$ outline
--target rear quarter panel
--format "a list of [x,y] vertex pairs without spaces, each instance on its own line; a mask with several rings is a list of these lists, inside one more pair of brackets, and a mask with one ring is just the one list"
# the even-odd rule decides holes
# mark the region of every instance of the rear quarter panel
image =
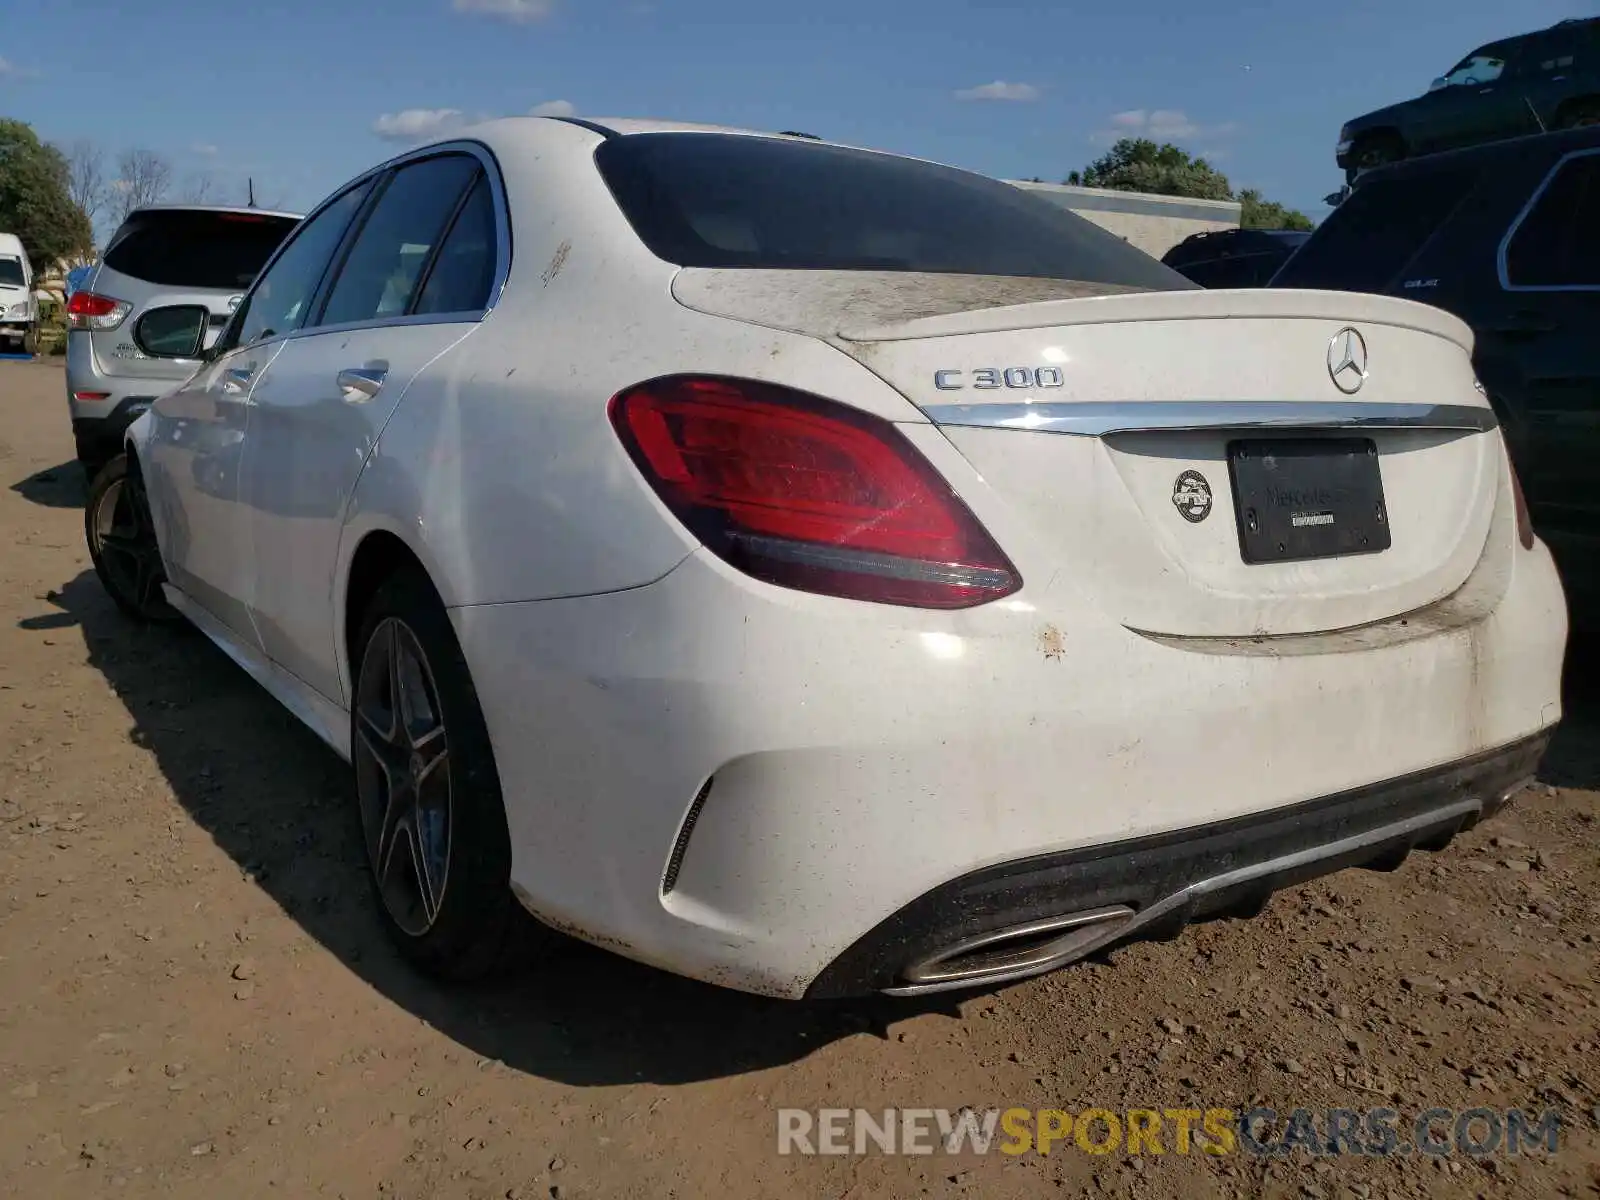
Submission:
[[608,420],[608,400],[631,385],[664,375],[693,371],[770,381],[809,390],[910,422],[927,423],[911,403],[846,355],[810,337],[691,311],[671,297],[675,266],[655,258],[637,241],[591,162],[596,134],[562,127],[585,140],[533,155],[496,146],[512,209],[513,263],[500,302],[473,335],[468,353],[450,355],[420,374],[389,423],[356,487],[341,540],[335,602],[341,608],[349,566],[362,539],[379,528],[396,534],[418,554],[448,607],[587,595],[640,587],[664,576],[698,544],[664,508],[626,455]]

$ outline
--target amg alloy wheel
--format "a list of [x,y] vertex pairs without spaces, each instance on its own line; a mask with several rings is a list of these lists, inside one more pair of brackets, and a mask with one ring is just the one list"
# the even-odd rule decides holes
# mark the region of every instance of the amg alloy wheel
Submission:
[[434,926],[449,882],[452,804],[448,737],[428,659],[411,628],[399,617],[388,617],[375,628],[363,658],[355,708],[357,740],[352,748],[369,861],[388,915],[405,934],[420,938]]
[[498,973],[527,957],[542,941],[556,937],[521,909],[510,888],[511,847],[501,790],[488,731],[466,663],[445,608],[423,574],[402,569],[379,586],[366,608],[353,646],[355,686],[351,714],[351,752],[359,810],[371,874],[390,935],[403,954],[428,974],[454,981]]
[[162,588],[166,578],[140,470],[121,454],[105,466],[93,479],[85,510],[85,533],[93,565],[104,587],[122,610],[139,619],[156,623],[180,620],[180,614],[167,603]]

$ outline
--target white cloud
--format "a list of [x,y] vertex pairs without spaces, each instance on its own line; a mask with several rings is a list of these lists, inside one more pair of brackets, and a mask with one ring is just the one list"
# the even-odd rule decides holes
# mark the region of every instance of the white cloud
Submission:
[[1181,110],[1153,110],[1137,109],[1115,113],[1109,118],[1110,128],[1095,135],[1095,141],[1105,141],[1125,137],[1141,137],[1163,142],[1176,142],[1200,137],[1213,138],[1230,136],[1238,131],[1238,124],[1231,122],[1210,126],[1195,121]]
[[554,0],[453,0],[453,8],[456,12],[482,15],[518,24],[533,23],[548,17],[556,6]]
[[529,115],[536,116],[559,117],[571,117],[577,114],[577,107],[571,102],[566,100],[558,99],[540,103],[529,110]]
[[956,98],[964,101],[994,101],[1029,102],[1039,100],[1042,90],[1033,84],[996,81],[990,83],[954,92]]
[[372,132],[381,139],[402,142],[418,142],[445,135],[465,124],[462,111],[452,108],[437,109],[409,109],[394,113],[383,114],[373,123]]
[[197,143],[192,144],[190,148],[193,153],[205,157],[214,157],[218,155],[219,149],[216,145],[208,143]]
[[0,79],[13,79],[20,80],[37,78],[40,73],[34,69],[23,67],[0,56]]

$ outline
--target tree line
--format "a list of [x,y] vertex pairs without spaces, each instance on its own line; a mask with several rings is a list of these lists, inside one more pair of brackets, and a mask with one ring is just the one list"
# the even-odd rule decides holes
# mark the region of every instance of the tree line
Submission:
[[110,156],[92,141],[80,140],[62,147],[41,141],[28,123],[0,117],[0,230],[18,235],[37,271],[47,271],[59,262],[75,264],[93,261],[97,247],[135,209],[155,203],[246,203],[247,197],[230,198],[210,173],[191,173],[180,178],[170,159],[157,152],[137,147]]
[[1109,151],[1080,171],[1072,171],[1063,182],[1072,185],[1204,199],[1237,201],[1241,206],[1242,228],[1311,230],[1314,223],[1303,213],[1264,199],[1258,189],[1235,190],[1226,176],[1202,158],[1193,156],[1176,145],[1139,138],[1119,139]]

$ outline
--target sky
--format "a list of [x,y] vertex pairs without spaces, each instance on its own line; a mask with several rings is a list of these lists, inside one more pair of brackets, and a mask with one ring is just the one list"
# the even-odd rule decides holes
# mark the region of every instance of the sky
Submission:
[[1343,121],[1413,95],[1482,42],[1600,10],[1596,0],[1241,0],[1227,7],[1193,0],[821,0],[781,5],[745,0],[258,0],[246,4],[169,0],[0,0],[0,115],[29,121],[43,139],[61,144],[90,139],[111,159],[127,148],[153,149],[171,159],[179,184],[204,173],[216,180],[218,200],[242,200],[250,176],[262,202],[303,212],[346,180],[423,135],[484,117],[531,113],[653,117],[815,133],[829,139],[935,159],[1000,177],[1058,180],[1097,157],[1119,136],[1144,134],[1202,154],[1234,182],[1320,217],[1323,197],[1343,183],[1333,151]]

